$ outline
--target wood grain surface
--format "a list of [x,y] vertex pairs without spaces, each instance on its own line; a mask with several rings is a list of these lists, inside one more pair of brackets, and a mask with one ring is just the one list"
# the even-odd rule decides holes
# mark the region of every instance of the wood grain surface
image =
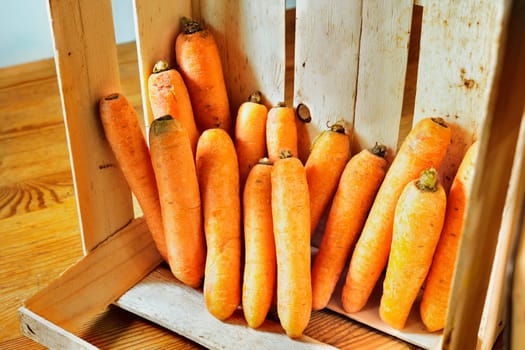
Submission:
[[[0,105],[2,121],[0,125],[0,232],[2,236],[0,250],[0,349],[42,349],[42,346],[21,335],[17,310],[23,302],[53,280],[82,256],[82,247],[67,144],[55,69],[54,61],[51,59],[0,69]],[[198,349],[203,348],[191,341],[115,306],[110,306],[79,329],[76,334],[101,349]],[[342,349],[415,349],[416,347],[367,327],[330,311],[314,312],[305,334],[318,340]],[[134,43],[120,44],[118,50],[122,90],[141,115],[142,108],[136,48]],[[501,338],[494,349],[503,349]],[[288,37],[288,48],[294,41]],[[289,90],[286,98],[292,98]],[[288,85],[291,75],[287,73]]]

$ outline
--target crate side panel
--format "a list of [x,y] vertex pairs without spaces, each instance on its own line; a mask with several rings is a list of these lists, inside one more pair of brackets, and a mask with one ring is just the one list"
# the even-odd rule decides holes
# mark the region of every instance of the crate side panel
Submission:
[[489,66],[489,79],[490,93],[487,98],[487,107],[486,119],[479,130],[480,152],[476,166],[470,205],[466,214],[464,232],[462,237],[453,285],[450,309],[445,330],[445,338],[452,348],[473,348],[478,340],[478,328],[485,300],[492,264],[486,262],[493,260],[504,213],[505,200],[509,184],[524,107],[525,97],[525,26],[523,20],[525,13],[523,1],[503,1],[494,3],[499,5],[493,9],[497,24],[489,30],[494,34],[489,39],[493,46],[495,52]]
[[101,311],[155,268],[162,260],[150,235],[146,223],[142,217],[133,221],[126,227],[109,238],[90,252],[56,279],[25,302],[26,308],[67,331],[74,331],[92,317]]
[[191,17],[191,1],[153,0],[134,0],[134,12],[136,39],[137,44],[139,69],[144,116],[145,134],[148,135],[148,130],[153,118],[149,101],[147,82],[155,63],[159,60],[166,60],[171,67],[176,67],[175,56],[175,39],[180,30],[180,24],[182,16]]
[[390,2],[376,0],[363,2],[361,39],[360,43],[358,79],[353,138],[354,153],[364,148],[372,148],[376,142],[384,144],[388,147],[387,159],[391,160],[396,152],[402,111],[404,90],[407,67],[410,35],[412,21],[413,1],[409,0]]
[[120,83],[112,15],[110,0],[87,0],[67,1],[49,0],[48,7],[53,33],[57,71],[77,199],[84,248],[85,252],[89,251],[111,234],[126,224],[133,216],[131,193],[105,138],[98,112],[98,102],[103,96],[120,91]]
[[202,22],[211,30],[215,37],[220,51],[224,74],[229,96],[231,113],[234,118],[241,103],[245,102],[253,91],[258,90],[262,92],[266,105],[273,105],[285,99],[285,2],[277,0],[265,1],[225,1],[199,0],[200,6],[199,12]]
[[414,123],[425,117],[438,116],[445,118],[451,127],[453,142],[450,147],[445,162],[440,170],[444,187],[449,187],[462,157],[473,140],[479,137],[480,129],[486,118],[488,106],[487,94],[490,87],[490,72],[495,53],[493,46],[501,1],[486,0],[482,1],[463,1],[458,3],[449,1],[429,0],[425,2],[423,13],[418,77],[414,116]]
[[525,195],[525,176],[522,175],[522,171],[525,167],[525,110],[522,117],[514,161],[502,219],[502,224],[498,235],[498,239],[495,256],[483,311],[479,333],[479,339],[483,340],[483,343],[478,345],[480,350],[490,350],[493,344],[505,325],[505,321],[507,320],[506,297],[511,291],[507,282],[508,274],[507,272],[509,261],[512,257],[513,245],[516,240],[519,230]]
[[311,0],[297,0],[296,6],[295,53],[294,84],[294,104],[303,103],[309,107],[312,117],[312,121],[309,125],[309,132],[312,139],[321,131],[326,130],[328,123],[332,123],[343,120],[346,128],[350,133],[354,120],[354,109],[356,94],[356,83],[359,57],[359,47],[361,24],[361,1],[337,1],[333,0],[322,2]]

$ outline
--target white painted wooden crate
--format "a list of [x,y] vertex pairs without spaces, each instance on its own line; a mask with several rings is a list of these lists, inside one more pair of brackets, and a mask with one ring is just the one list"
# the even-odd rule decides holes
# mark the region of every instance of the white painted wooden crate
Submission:
[[[353,151],[370,146],[379,140],[390,148],[390,158],[394,156],[401,137],[402,113],[406,87],[410,39],[420,38],[414,106],[408,122],[412,124],[427,116],[441,116],[452,126],[453,143],[446,160],[445,180],[452,177],[467,146],[476,138],[481,144],[473,190],[474,205],[469,208],[455,277],[447,325],[443,333],[428,334],[414,314],[403,331],[394,330],[382,323],[377,316],[377,303],[361,312],[347,316],[411,343],[427,348],[473,348],[490,349],[502,327],[504,286],[503,277],[522,194],[518,191],[506,199],[507,186],[522,189],[520,171],[511,172],[523,110],[523,84],[512,71],[520,56],[509,48],[525,48],[520,37],[524,27],[516,19],[523,14],[523,1],[495,0],[442,1],[438,0],[369,0],[335,1],[296,0],[293,106],[303,103],[310,108],[313,118],[308,129],[312,138],[330,121],[344,119],[353,136]],[[149,236],[143,219],[135,217],[130,193],[118,168],[102,166],[115,163],[98,121],[97,103],[101,97],[120,90],[119,74],[110,0],[48,0],[56,52],[56,60],[75,182],[85,257],[48,286],[28,300],[20,310],[22,329],[27,336],[51,348],[94,348],[70,332],[112,302],[210,348],[247,348],[252,344],[269,349],[297,347],[326,349],[330,346],[305,337],[299,340],[290,340],[278,326],[266,332],[253,331],[240,322],[223,323],[208,315],[199,291],[182,286],[160,265],[161,259]],[[161,58],[173,59],[174,40],[182,15],[201,19],[214,32],[220,48],[233,112],[254,89],[261,90],[270,104],[285,100],[286,71],[285,38],[285,1],[151,0],[134,0],[138,54],[146,127],[150,121],[145,85],[152,65]],[[421,33],[411,33],[414,9],[422,12]],[[329,307],[343,315],[336,293]]]

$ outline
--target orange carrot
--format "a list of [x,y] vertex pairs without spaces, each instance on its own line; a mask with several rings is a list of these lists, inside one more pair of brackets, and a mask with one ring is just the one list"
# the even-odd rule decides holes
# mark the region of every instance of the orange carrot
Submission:
[[438,181],[438,175],[434,167],[424,171],[418,180],[411,181],[404,189],[397,203],[395,211],[391,249],[383,285],[383,292],[380,303],[379,313],[382,320],[396,329],[404,328],[413,304],[428,273],[444,222],[447,198],[444,188]]
[[235,145],[237,152],[239,164],[240,180],[241,189],[243,188],[250,169],[262,158],[266,156],[266,132],[267,110],[266,106],[261,103],[262,96],[260,92],[256,91],[250,95],[249,100],[243,103],[239,108],[236,120],[235,129]]
[[417,178],[422,171],[431,167],[438,168],[446,153],[450,140],[450,129],[442,118],[424,118],[418,122],[408,134],[391,164],[379,189],[360,236],[357,242],[351,258],[348,272],[342,294],[342,305],[346,312],[357,312],[365,306],[371,293],[387,263],[391,243],[395,208],[398,199],[407,183]]
[[326,307],[338,281],[345,264],[365,221],[378,189],[385,175],[387,164],[385,157],[386,146],[376,144],[371,150],[364,149],[351,158],[346,165],[340,179],[328,216],[326,225],[318,252],[313,264],[312,271],[313,310],[319,310]]
[[152,122],[149,134],[151,157],[159,192],[167,248],[168,262],[174,276],[184,283],[192,287],[199,287],[203,280],[206,249],[204,234],[202,226],[201,201],[193,154],[188,134],[181,122],[169,116],[164,116],[156,119]]
[[233,123],[231,119],[229,101],[222,67],[222,63],[214,36],[208,29],[203,28],[199,22],[184,17],[182,21],[183,31],[176,37],[175,50],[176,61],[180,72],[188,89],[197,125],[201,132],[209,128],[221,128],[232,134]]
[[264,322],[273,300],[276,275],[276,258],[271,205],[271,173],[272,167],[267,158],[255,164],[249,173],[243,195],[243,216],[245,244],[245,259],[243,285],[242,302],[243,311],[248,324],[251,328],[257,328]]
[[99,103],[99,111],[105,135],[126,180],[131,190],[134,194],[142,210],[147,224],[157,248],[163,259],[167,261],[167,253],[158,190],[149,150],[147,143],[139,123],[139,118],[136,111],[123,94],[114,93],[102,98]]
[[479,147],[478,142],[474,142],[466,152],[454,178],[447,199],[447,207],[444,226],[441,235],[425,285],[420,306],[420,314],[424,324],[430,332],[438,331],[445,326],[452,281],[458,250],[458,246],[463,232],[464,216],[469,200],[469,192],[472,185],[474,167]]
[[241,242],[239,176],[237,156],[232,139],[225,130],[218,128],[204,130],[197,143],[196,166],[203,209],[204,227],[207,249],[203,292],[206,306],[210,313],[219,320],[224,320],[231,316],[241,301]]
[[267,154],[270,161],[274,163],[278,159],[279,159],[283,151],[289,151],[293,156],[297,157],[298,154],[297,133],[294,109],[285,105],[284,103],[280,103],[268,110],[266,132]]
[[310,154],[305,165],[306,174],[309,187],[311,220],[311,235],[315,231],[322,215],[326,209],[336,190],[342,173],[350,157],[350,137],[345,133],[345,129],[342,123],[335,123],[316,137],[313,143]]
[[311,147],[311,143],[309,131],[307,126],[311,121],[311,116],[309,108],[305,104],[301,103],[297,105],[296,111],[296,115],[298,120],[296,120],[298,157],[305,165],[309,156]]
[[312,304],[310,258],[310,216],[308,188],[305,169],[300,160],[294,157],[278,159],[274,164],[271,175],[271,202],[277,262],[277,311],[280,322],[289,337],[294,338],[301,336],[309,322]]
[[187,88],[180,74],[177,70],[170,68],[165,61],[158,61],[155,65],[152,73],[148,79],[148,91],[150,103],[154,119],[165,115],[169,115],[181,121],[188,134],[193,153],[194,155],[199,134],[197,129]]

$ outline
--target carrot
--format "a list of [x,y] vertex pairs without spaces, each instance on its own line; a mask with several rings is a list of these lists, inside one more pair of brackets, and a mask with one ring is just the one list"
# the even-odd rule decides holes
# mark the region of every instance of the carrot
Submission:
[[391,249],[383,285],[383,291],[379,308],[379,313],[382,320],[396,329],[402,329],[405,325],[413,304],[428,273],[444,222],[447,198],[444,188],[438,181],[438,175],[434,167],[424,171],[419,179],[411,181],[404,189],[397,203],[395,211]]
[[123,94],[113,93],[102,98],[99,102],[99,112],[105,135],[120,168],[131,190],[135,196],[142,210],[147,224],[157,248],[163,259],[167,261],[167,253],[158,190],[149,150],[147,143],[139,123],[139,118],[136,111]]
[[351,258],[342,295],[342,305],[346,312],[357,312],[363,308],[387,263],[392,238],[393,222],[396,203],[404,188],[409,182],[417,178],[422,171],[431,167],[438,168],[446,153],[450,140],[450,129],[442,118],[424,118],[417,123],[408,134],[391,164],[379,189],[364,226],[356,245]]
[[309,187],[310,201],[311,225],[311,235],[315,231],[321,217],[326,209],[336,190],[342,173],[350,157],[350,137],[345,133],[345,129],[342,123],[335,123],[316,137],[312,145],[311,152],[305,165],[306,174]]
[[478,142],[474,142],[467,150],[454,178],[447,199],[447,208],[445,216],[445,221],[441,235],[425,285],[420,306],[420,313],[422,320],[428,331],[433,332],[444,328],[445,324],[453,275],[458,251],[458,246],[462,235],[465,211],[469,201],[469,192],[472,184],[474,167],[479,147]]
[[239,165],[240,185],[242,189],[251,168],[262,158],[266,156],[266,133],[267,107],[261,103],[262,96],[260,92],[256,91],[250,95],[249,99],[239,107],[235,126],[235,145],[237,152]]
[[311,116],[309,108],[305,104],[301,103],[296,106],[296,115],[298,120],[296,120],[297,137],[298,151],[298,157],[305,165],[309,156],[311,147],[311,143],[308,125],[311,121]]
[[206,247],[202,225],[200,192],[196,172],[193,153],[188,135],[182,123],[168,115],[156,119],[152,122],[149,134],[151,157],[158,187],[167,248],[168,262],[174,276],[184,283],[192,287],[197,287],[201,285],[204,273],[204,266],[206,254]]
[[297,157],[298,155],[297,133],[294,109],[281,102],[268,110],[266,129],[266,135],[267,151],[268,157],[273,164],[278,159],[279,159],[283,151],[289,151],[293,156]]
[[280,322],[289,337],[294,338],[301,336],[309,322],[312,304],[310,260],[310,216],[308,186],[304,167],[298,158],[289,156],[278,160],[274,163],[271,175],[271,201],[277,263],[277,311]]
[[326,307],[338,281],[345,264],[365,221],[377,191],[385,175],[387,164],[385,158],[386,146],[376,144],[371,150],[365,149],[353,156],[347,163],[341,176],[328,216],[321,243],[313,264],[312,271],[313,310],[319,310]]
[[203,28],[199,22],[183,17],[182,22],[183,30],[177,36],[175,46],[175,58],[180,72],[188,89],[197,125],[200,131],[210,128],[221,128],[232,134],[233,125],[230,113],[229,101],[220,57],[216,41],[212,33],[207,29]]
[[266,158],[253,166],[248,175],[243,195],[243,219],[245,243],[245,257],[242,302],[243,311],[248,324],[251,328],[257,328],[264,322],[273,300],[276,275],[276,258],[271,205],[271,174],[272,166]]
[[148,90],[149,100],[154,119],[166,115],[170,115],[174,118],[179,119],[187,132],[190,140],[191,148],[194,155],[199,134],[197,129],[187,88],[180,74],[177,70],[170,68],[165,61],[158,61],[155,65],[152,73],[148,78]]
[[218,128],[204,130],[197,143],[196,166],[203,209],[204,229],[207,246],[203,292],[206,306],[210,313],[219,320],[224,320],[231,316],[241,302],[241,242],[239,176],[237,156],[232,139],[225,130]]

